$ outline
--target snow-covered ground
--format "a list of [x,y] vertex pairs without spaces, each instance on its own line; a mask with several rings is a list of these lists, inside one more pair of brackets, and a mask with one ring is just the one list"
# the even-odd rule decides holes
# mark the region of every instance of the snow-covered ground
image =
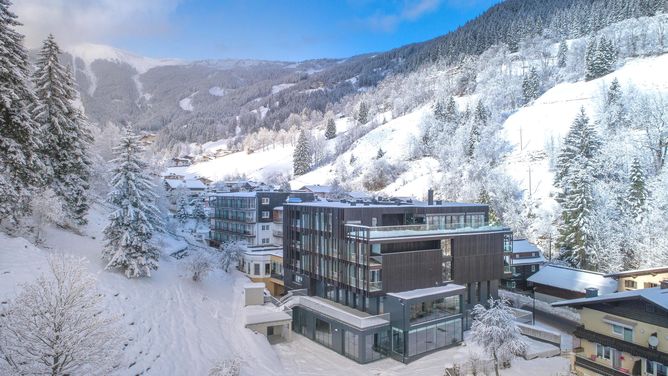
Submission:
[[547,91],[531,105],[522,108],[510,116],[504,123],[505,136],[513,146],[513,150],[506,163],[506,172],[519,183],[523,189],[542,199],[546,199],[552,189],[553,178],[545,151],[553,141],[558,150],[561,141],[568,131],[580,108],[584,107],[590,119],[595,115],[598,96],[607,89],[614,78],[618,79],[624,91],[632,88],[640,92],[668,92],[668,58],[667,54],[655,57],[635,59],[609,75],[594,80],[560,84]]
[[106,220],[100,208],[96,207],[82,236],[54,228],[48,229],[45,235],[46,242],[38,249],[23,238],[12,238],[0,233],[0,301],[11,299],[19,290],[18,284],[30,281],[46,268],[46,255],[58,251],[86,258],[90,272],[98,279],[98,287],[105,296],[105,303],[111,311],[121,316],[121,323],[126,330],[123,334],[126,344],[123,362],[118,371],[118,375],[205,375],[215,362],[237,355],[243,359],[244,375],[284,375],[281,361],[263,336],[258,335],[243,327],[242,287],[249,280],[238,272],[227,274],[217,270],[201,283],[194,283],[184,271],[182,263],[167,255],[185,245],[172,239],[163,243],[159,270],[154,272],[151,278],[128,280],[122,273],[103,271],[104,263],[100,260],[101,232]]

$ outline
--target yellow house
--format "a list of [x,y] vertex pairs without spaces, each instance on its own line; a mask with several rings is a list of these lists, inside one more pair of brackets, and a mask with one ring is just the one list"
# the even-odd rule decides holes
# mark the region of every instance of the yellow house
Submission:
[[248,276],[252,282],[260,282],[264,283],[266,288],[272,296],[278,297],[284,294],[283,269],[283,259],[282,248],[274,247],[249,247],[247,251],[240,257],[239,262],[238,269]]
[[575,330],[574,335],[580,342],[580,346],[575,349],[574,367],[578,375],[592,375],[619,376],[623,375],[668,376],[668,279],[657,287],[627,291],[600,296],[570,300],[553,303],[552,306],[568,306],[580,310],[582,325]]
[[641,269],[608,274],[604,276],[607,277],[612,278],[618,281],[618,287],[617,291],[628,291],[659,286],[662,281],[668,279],[668,267],[661,267],[659,268]]

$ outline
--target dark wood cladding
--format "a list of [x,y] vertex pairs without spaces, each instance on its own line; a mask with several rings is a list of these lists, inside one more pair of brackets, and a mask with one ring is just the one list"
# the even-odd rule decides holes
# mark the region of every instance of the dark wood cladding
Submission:
[[547,285],[540,284],[534,283],[535,292],[556,297],[567,300],[581,298],[585,297],[585,293],[568,290],[563,289]]
[[503,276],[503,233],[496,233],[494,234],[484,234],[472,236],[461,236],[453,238],[452,252],[453,254],[453,280],[460,284],[480,281],[501,279]]
[[393,253],[383,255],[383,267],[384,279],[383,283],[385,292],[398,292],[416,289],[431,287],[438,285],[442,278],[441,261],[442,257],[440,249],[434,250]]

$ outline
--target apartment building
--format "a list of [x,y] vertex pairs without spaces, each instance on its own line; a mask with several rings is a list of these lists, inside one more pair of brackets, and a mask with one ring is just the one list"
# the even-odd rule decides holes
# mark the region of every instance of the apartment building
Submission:
[[621,292],[600,296],[563,301],[551,304],[555,306],[567,306],[580,310],[582,325],[575,330],[574,334],[580,342],[580,346],[575,349],[574,367],[578,375],[587,376],[591,375],[618,376],[626,375],[661,376],[668,376],[668,279],[656,287]]
[[293,309],[293,330],[360,363],[365,363],[388,356],[403,362],[409,362],[424,355],[461,342],[464,330],[470,325],[468,311],[474,305],[497,295],[499,281],[503,276],[503,252],[512,252],[512,234],[507,227],[488,224],[488,209],[487,205],[435,202],[431,199],[427,202],[401,201],[321,201],[283,204],[284,265],[285,285],[287,290],[303,292],[290,305]]
[[280,206],[290,197],[296,200],[313,200],[312,193],[273,191],[253,191],[247,192],[216,193],[209,196],[209,205],[211,209],[209,243],[212,247],[218,247],[222,243],[230,241],[244,241],[249,246],[267,246],[272,244],[274,239],[273,227],[273,211],[276,207]]
[[283,270],[283,253],[282,248],[273,246],[267,247],[250,247],[243,254],[239,261],[238,269],[248,276],[248,278],[257,283],[262,282],[271,295],[278,297],[284,293]]

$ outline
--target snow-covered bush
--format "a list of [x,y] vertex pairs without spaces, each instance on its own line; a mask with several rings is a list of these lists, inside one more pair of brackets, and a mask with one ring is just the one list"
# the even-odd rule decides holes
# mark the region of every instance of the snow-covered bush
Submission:
[[97,291],[93,277],[86,271],[82,260],[62,255],[57,255],[50,257],[48,273],[40,276],[33,282],[23,285],[21,292],[0,315],[0,374],[33,375],[108,375],[117,364],[120,354],[121,344],[115,317],[109,316],[102,302],[102,295]]
[[65,224],[66,219],[62,209],[62,204],[52,189],[47,189],[39,194],[34,195],[31,199],[31,206],[34,222],[35,242],[40,243],[43,241],[42,236],[42,232],[45,226],[49,224]]
[[215,263],[214,257],[206,251],[201,251],[196,253],[191,257],[187,261],[186,268],[194,282],[198,282],[202,280],[214,269]]
[[220,266],[225,272],[229,272],[229,267],[238,262],[241,258],[243,254],[247,249],[247,244],[243,241],[230,241],[222,244],[220,248],[221,253],[220,260]]
[[363,177],[362,183],[365,189],[372,191],[380,191],[391,183],[404,171],[404,167],[400,165],[393,165],[384,159],[381,158],[374,161],[369,167]]
[[241,358],[231,358],[219,362],[211,368],[208,375],[211,376],[239,376],[241,369]]

